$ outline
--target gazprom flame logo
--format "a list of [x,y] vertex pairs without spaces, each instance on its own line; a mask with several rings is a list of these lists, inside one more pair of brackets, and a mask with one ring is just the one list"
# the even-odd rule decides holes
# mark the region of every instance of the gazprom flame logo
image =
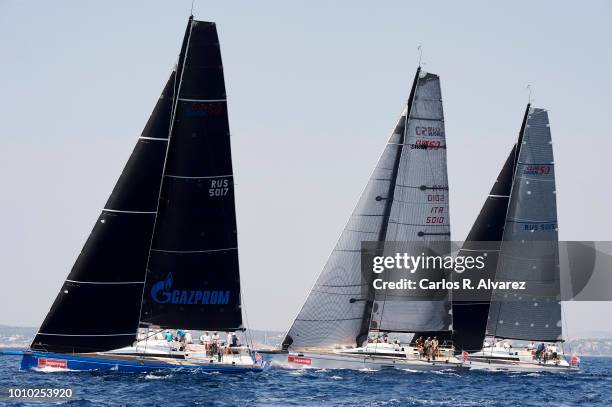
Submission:
[[153,284],[150,293],[151,297],[156,303],[163,304],[169,303],[174,304],[197,305],[225,305],[229,303],[230,296],[231,292],[226,290],[186,290],[172,289],[174,282],[173,275],[169,272],[165,279]]
[[162,304],[170,302],[172,295],[171,290],[173,283],[173,278],[171,273],[168,273],[165,279],[154,284],[151,290],[151,296],[155,302]]

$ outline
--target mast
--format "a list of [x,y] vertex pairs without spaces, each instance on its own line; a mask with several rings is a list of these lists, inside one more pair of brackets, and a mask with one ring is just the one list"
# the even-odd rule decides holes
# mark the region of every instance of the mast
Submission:
[[[393,165],[393,169],[390,178],[389,189],[385,197],[380,197],[385,203],[382,223],[377,240],[380,245],[380,250],[383,250],[388,228],[389,220],[394,199],[395,191],[400,163],[406,137],[406,131],[408,120],[410,116],[416,89],[421,69],[420,64],[416,71],[410,93],[407,103],[405,119],[403,123],[403,128],[399,131],[393,133],[399,135],[397,142],[398,146]],[[365,300],[365,304],[361,327],[359,332],[355,339],[356,346],[360,347],[367,338],[369,333],[374,301],[374,291],[370,281],[367,298]]]
[[[446,139],[440,77],[431,73],[419,72],[405,126],[390,212],[386,224],[382,254],[391,256],[402,250],[416,257],[424,252],[440,255],[450,254],[450,229],[446,156]],[[420,292],[388,289],[376,290],[369,329],[381,332],[416,332],[426,330],[450,330],[451,324],[449,290]],[[404,270],[386,270],[382,280],[400,282],[402,278],[411,279],[411,273]],[[430,281],[441,281],[447,273],[442,269],[427,270]]]
[[[504,230],[518,159],[523,143],[523,135],[525,131],[530,108],[528,103],[525,111],[516,143],[512,148],[489,194],[460,251],[457,256],[487,256],[486,266],[484,270],[464,272],[465,278],[478,272],[478,276],[471,276],[471,281],[477,281],[481,278],[495,280],[501,244],[504,234]],[[474,300],[472,293],[458,290],[453,293],[452,311],[453,317],[453,325],[452,340],[455,347],[458,351],[476,351],[481,349],[484,341],[491,300],[490,295],[486,298]],[[452,339],[447,335],[445,339]]]

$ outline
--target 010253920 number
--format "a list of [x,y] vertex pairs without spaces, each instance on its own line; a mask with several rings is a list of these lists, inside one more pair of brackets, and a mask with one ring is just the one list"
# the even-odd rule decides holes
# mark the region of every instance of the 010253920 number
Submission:
[[4,398],[13,399],[50,399],[54,398],[59,399],[73,398],[73,390],[70,388],[37,388],[9,387],[2,390],[1,394],[5,397],[0,397],[0,399]]

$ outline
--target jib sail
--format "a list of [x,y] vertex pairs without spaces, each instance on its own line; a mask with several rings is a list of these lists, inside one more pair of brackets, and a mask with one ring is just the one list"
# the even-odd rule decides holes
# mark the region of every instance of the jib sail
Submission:
[[140,305],[160,186],[162,171],[167,145],[175,75],[173,71],[114,189],[85,244],[31,345],[31,349],[54,352],[85,352],[110,350],[128,345],[134,341],[139,318]]

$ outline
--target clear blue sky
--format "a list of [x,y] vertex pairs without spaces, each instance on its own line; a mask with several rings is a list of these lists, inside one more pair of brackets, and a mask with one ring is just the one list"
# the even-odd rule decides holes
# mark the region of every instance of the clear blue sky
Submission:
[[[328,256],[369,175],[407,97],[417,62],[417,45],[423,45],[424,69],[441,75],[447,133],[453,239],[463,240],[516,136],[527,99],[526,84],[533,85],[535,105],[549,109],[557,165],[560,237],[565,240],[612,240],[610,160],[612,117],[612,3],[604,1],[548,1],[476,2],[256,1],[210,2],[198,0],[194,11],[197,19],[217,21],[226,75],[237,187],[240,252],[249,321],[254,328],[287,329]],[[38,326],[73,263],[125,163],[175,61],[190,8],[191,1],[52,1],[0,0],[0,143],[1,153],[0,247],[1,267],[0,323]],[[612,327],[612,317],[602,320],[592,304],[571,305],[568,315],[569,331]]]

